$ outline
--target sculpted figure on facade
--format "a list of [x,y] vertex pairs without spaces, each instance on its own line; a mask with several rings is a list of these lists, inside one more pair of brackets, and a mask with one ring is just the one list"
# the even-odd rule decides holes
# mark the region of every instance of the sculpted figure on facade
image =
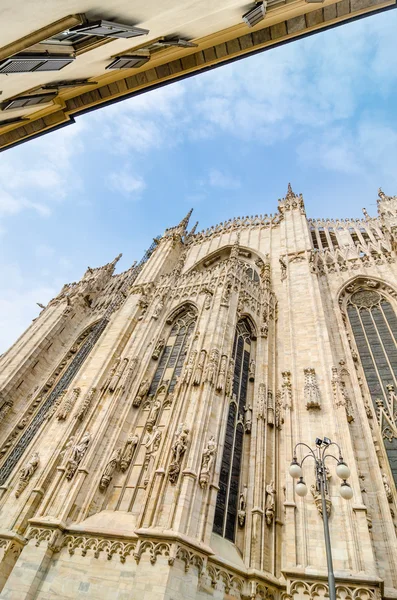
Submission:
[[187,448],[188,441],[189,429],[183,427],[183,424],[181,424],[178,429],[172,448],[172,457],[168,475],[169,479],[172,484],[176,483],[178,479],[180,471],[182,458]]
[[115,361],[103,386],[102,389],[107,389],[111,382],[118,368],[120,361],[120,356],[116,357]]
[[15,496],[18,498],[22,492],[26,487],[38,467],[40,462],[40,458],[38,452],[35,452],[31,457],[24,467],[20,470],[19,479],[16,491],[15,492]]
[[88,393],[84,399],[82,403],[78,413],[77,414],[77,419],[81,421],[84,420],[85,417],[91,405],[91,404],[96,392],[96,388],[95,387],[90,389]]
[[144,379],[141,383],[136,396],[134,400],[133,401],[133,406],[135,407],[139,407],[142,401],[147,395],[149,391],[150,387],[150,383],[149,379]]
[[106,465],[102,474],[100,481],[99,487],[103,492],[108,486],[112,479],[115,470],[118,468],[120,461],[122,450],[121,448],[116,448],[113,452],[109,461]]
[[158,360],[163,349],[165,345],[165,340],[164,338],[160,338],[156,344],[154,350],[152,354],[152,359],[154,360]]
[[245,525],[246,516],[247,498],[247,486],[244,486],[243,490],[241,491],[239,496],[238,511],[238,518],[239,526],[242,527]]
[[122,472],[125,472],[131,463],[132,458],[138,443],[139,443],[139,439],[136,434],[130,433],[127,438],[124,447],[120,462],[120,468]]
[[220,363],[220,366],[217,380],[216,389],[218,392],[222,392],[224,390],[226,382],[227,357],[226,355],[222,355]]
[[256,365],[256,361],[253,359],[250,360],[249,369],[249,377],[248,377],[250,382],[253,382],[255,379]]
[[233,382],[235,366],[235,360],[234,358],[230,358],[227,373],[225,389],[226,396],[230,397],[232,395],[233,387]]
[[125,377],[122,383],[122,387],[124,392],[124,394],[128,394],[132,385],[132,384],[135,379],[137,372],[139,364],[139,358],[135,356],[130,360],[128,368],[126,372]]
[[230,305],[229,304],[232,291],[232,280],[228,279],[225,284],[224,289],[221,300],[221,305],[226,306]]
[[252,425],[252,409],[251,405],[248,404],[244,409],[244,428],[246,433],[251,433]]
[[[321,517],[323,516],[322,502],[321,493],[317,488],[315,484],[312,484],[310,488],[311,493],[313,497],[316,507]],[[331,515],[332,503],[328,490],[326,490],[325,494],[326,508],[328,517]]]
[[146,424],[146,426],[149,432],[151,431],[156,423],[161,407],[161,401],[158,395],[157,395],[153,401],[150,410]]
[[213,348],[210,353],[205,375],[204,383],[208,383],[212,386],[215,382],[215,379],[218,366],[219,356],[219,352],[217,348]]
[[264,383],[260,383],[258,387],[257,408],[257,418],[260,419],[266,420],[267,414],[267,401],[266,386]]
[[164,308],[164,296],[161,296],[157,303],[153,312],[152,318],[156,320],[157,319],[158,319]]
[[267,392],[267,424],[272,427],[274,426],[275,422],[275,415],[274,404],[273,393],[270,389]]
[[114,392],[116,389],[123,374],[128,362],[128,358],[124,358],[121,363],[117,370],[112,377],[108,388],[110,392]]
[[154,427],[151,433],[149,433],[144,443],[145,447],[144,471],[143,478],[143,484],[145,488],[146,488],[151,476],[153,468],[155,462],[155,458],[161,442],[162,432],[156,427]]
[[89,432],[85,432],[79,443],[75,445],[71,448],[70,458],[66,467],[66,478],[70,480],[72,479],[79,465],[83,459],[87,451],[89,445],[91,441],[91,435]]
[[304,393],[305,400],[307,409],[321,409],[320,396],[320,392],[316,377],[315,368],[305,368],[304,371],[305,378]]
[[383,484],[388,502],[391,503],[393,502],[393,496],[392,489],[391,489],[389,481],[385,473],[382,473],[382,478]]
[[199,479],[199,483],[202,488],[206,487],[210,480],[213,466],[216,454],[216,444],[214,436],[211,436],[208,442],[206,447],[203,452],[202,457],[200,474]]
[[181,379],[181,383],[185,383],[187,385],[189,384],[192,377],[193,372],[197,354],[197,350],[192,350],[190,353],[189,358],[185,366]]
[[273,521],[275,513],[275,504],[276,490],[274,486],[274,481],[272,480],[266,487],[266,494],[265,511],[266,521],[267,525],[271,525]]
[[58,420],[65,420],[71,411],[81,391],[81,388],[74,388],[71,394],[67,394],[60,407],[58,412],[56,416]]
[[193,385],[197,386],[201,384],[203,373],[206,357],[206,350],[202,349],[200,353],[198,363],[194,374]]

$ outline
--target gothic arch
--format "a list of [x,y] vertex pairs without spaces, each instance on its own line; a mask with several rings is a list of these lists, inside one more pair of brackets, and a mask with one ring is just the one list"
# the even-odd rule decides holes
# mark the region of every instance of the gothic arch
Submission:
[[[193,264],[186,273],[191,273],[195,271],[201,271],[213,266],[228,258],[235,244],[225,244],[201,258]],[[248,247],[239,245],[238,248],[240,253],[239,258],[242,262],[246,261],[249,266],[258,271],[257,267],[254,265],[257,260],[265,261],[266,257],[261,253]]]
[[157,344],[162,346],[160,352],[157,357],[158,363],[150,385],[149,396],[155,395],[158,390],[161,386],[165,386],[168,394],[172,392],[181,373],[185,360],[188,348],[192,342],[195,328],[197,323],[198,309],[194,303],[188,301],[182,303],[171,311],[166,319],[165,324]]
[[397,293],[391,286],[378,278],[370,278],[360,275],[345,283],[339,294],[339,300],[351,352],[354,362],[360,361],[369,394],[373,404],[385,450],[396,486],[397,486],[397,397],[395,391],[397,387]]

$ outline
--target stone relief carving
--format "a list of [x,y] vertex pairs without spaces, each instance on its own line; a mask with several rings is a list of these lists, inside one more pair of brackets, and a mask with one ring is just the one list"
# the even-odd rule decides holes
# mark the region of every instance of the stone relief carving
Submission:
[[22,492],[26,487],[38,467],[40,462],[40,458],[38,452],[35,452],[31,457],[24,467],[20,470],[18,483],[17,488],[14,495],[18,498]]
[[225,284],[221,300],[221,305],[224,306],[229,306],[230,299],[232,291],[232,280],[228,279]]
[[68,392],[68,390],[67,389],[60,393],[58,397],[47,412],[46,419],[49,421],[57,411],[59,406],[65,397]]
[[[350,423],[354,420],[354,415],[353,410],[352,403],[347,390],[346,383],[343,379],[344,368],[340,369],[336,367],[331,367],[332,374],[331,381],[333,393],[334,398],[336,406],[340,407],[344,407],[346,414],[347,421]],[[344,361],[341,361],[342,365],[344,365]]]
[[166,339],[162,338],[156,343],[154,350],[152,354],[152,359],[154,360],[158,360],[163,349],[165,345],[165,340]]
[[132,384],[135,379],[137,372],[139,364],[139,357],[134,357],[130,360],[128,369],[125,372],[125,376],[123,379],[121,386],[124,392],[124,394],[128,394],[130,390]]
[[100,490],[102,491],[106,490],[110,483],[112,479],[114,472],[119,466],[122,452],[122,448],[116,448],[113,452],[109,461],[106,465],[102,474],[99,485]]
[[274,486],[274,481],[272,480],[266,487],[265,515],[267,525],[271,525],[273,521],[275,513],[275,504],[276,490]]
[[178,479],[180,471],[182,459],[186,451],[188,442],[189,429],[180,424],[177,432],[175,435],[175,440],[172,446],[172,457],[168,475],[171,484],[175,484]]
[[207,445],[202,454],[201,467],[199,479],[199,483],[201,488],[205,488],[209,483],[216,454],[216,444],[214,436],[211,436],[207,443]]
[[79,465],[83,459],[87,451],[89,445],[91,441],[91,435],[89,432],[85,432],[79,443],[75,445],[71,446],[70,453],[70,457],[68,460],[66,467],[66,478],[71,481]]
[[242,527],[245,525],[246,516],[247,500],[247,486],[244,486],[243,490],[241,491],[239,496],[238,511],[238,518],[239,526]]
[[57,420],[65,420],[70,413],[77,399],[80,394],[81,390],[80,388],[74,388],[72,393],[66,395],[66,396],[62,402],[57,414]]
[[283,424],[284,424],[284,407],[282,401],[282,393],[278,390],[276,394],[275,409],[275,425],[277,429],[281,429]]
[[[310,488],[311,493],[314,499],[315,504],[318,511],[321,517],[323,516],[322,501],[321,494],[318,488],[313,483]],[[325,496],[326,508],[328,517],[331,515],[332,503],[328,488],[325,491]],[[331,475],[329,470],[326,466],[326,477],[329,482]]]
[[304,371],[305,378],[304,391],[304,396],[306,404],[306,409],[321,409],[320,392],[319,387],[317,381],[315,370],[314,368],[305,368]]
[[144,443],[145,447],[145,455],[143,473],[143,484],[146,489],[149,482],[152,472],[155,460],[156,455],[160,445],[162,433],[157,427],[154,427],[151,433],[149,433]]
[[279,261],[281,270],[281,281],[285,280],[287,276],[287,265],[284,259],[285,258],[279,257]]
[[120,462],[120,468],[122,472],[125,472],[131,463],[132,458],[139,441],[138,435],[130,433],[127,438],[124,447]]
[[197,366],[194,374],[193,385],[197,386],[201,384],[202,377],[205,363],[206,359],[206,350],[202,349],[200,353]]
[[218,366],[219,356],[219,349],[213,348],[210,353],[205,375],[204,383],[208,383],[212,386],[215,382],[215,379]]
[[152,318],[156,320],[160,315],[164,308],[165,295],[162,295],[157,303],[152,315]]
[[96,392],[96,388],[94,387],[90,389],[88,393],[85,397],[83,401],[77,414],[77,419],[81,421],[83,421],[90,407]]
[[282,394],[283,404],[284,409],[292,409],[292,390],[291,375],[290,371],[283,371],[282,374],[282,381],[283,379],[282,388]]
[[120,358],[118,355],[115,360],[107,378],[102,388],[103,390],[108,388],[118,368],[120,362]]
[[222,355],[220,363],[220,366],[217,380],[216,389],[218,392],[222,392],[224,390],[226,382],[227,357],[226,355]]
[[149,391],[150,387],[150,382],[148,379],[144,379],[141,383],[137,394],[132,403],[134,407],[139,407],[142,401],[147,395]]
[[392,384],[387,385],[387,395],[385,400],[378,399],[376,402],[377,408],[377,415],[378,421],[381,431],[382,438],[392,442],[393,438],[397,438],[397,398],[394,387]]

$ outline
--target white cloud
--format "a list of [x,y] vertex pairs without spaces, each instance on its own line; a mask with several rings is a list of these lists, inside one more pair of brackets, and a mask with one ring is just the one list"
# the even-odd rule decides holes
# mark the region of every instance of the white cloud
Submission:
[[146,187],[144,179],[140,176],[135,176],[131,174],[128,166],[126,166],[122,169],[112,173],[108,176],[108,184],[109,188],[126,196],[137,198],[139,198]]

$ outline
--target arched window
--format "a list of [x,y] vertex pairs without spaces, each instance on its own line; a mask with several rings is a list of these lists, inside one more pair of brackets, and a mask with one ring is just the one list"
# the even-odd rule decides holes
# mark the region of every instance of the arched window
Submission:
[[385,295],[376,289],[364,285],[356,287],[347,300],[347,312],[368,386],[381,429],[383,439],[395,482],[397,486],[397,403],[394,392],[397,388],[397,318],[392,305]]
[[251,267],[252,266],[247,265],[246,272],[247,276],[253,281],[257,283],[259,283],[260,279],[258,274],[256,270]]
[[160,385],[167,384],[169,394],[173,391],[177,379],[181,373],[183,365],[194,328],[197,317],[196,311],[191,306],[187,306],[186,309],[178,314],[174,321],[165,346],[163,351],[149,390],[149,395],[154,395]]
[[235,535],[240,484],[240,474],[242,461],[244,429],[243,424],[244,409],[246,405],[252,334],[251,328],[247,320],[243,319],[238,323],[234,341],[233,356],[235,363],[232,398],[228,413],[218,492],[215,511],[214,526],[214,532],[234,542]]

